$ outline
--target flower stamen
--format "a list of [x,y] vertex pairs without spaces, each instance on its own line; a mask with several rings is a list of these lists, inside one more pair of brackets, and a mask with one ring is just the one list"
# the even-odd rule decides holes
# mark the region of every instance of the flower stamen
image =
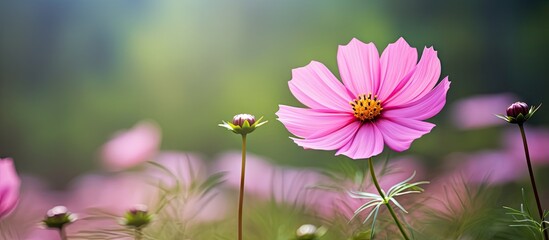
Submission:
[[373,99],[371,93],[367,94],[369,95],[363,94],[359,95],[358,98],[351,102],[350,103],[354,112],[354,116],[361,121],[371,121],[381,114],[381,112],[383,109],[381,106],[381,102],[377,99],[377,95],[373,96]]

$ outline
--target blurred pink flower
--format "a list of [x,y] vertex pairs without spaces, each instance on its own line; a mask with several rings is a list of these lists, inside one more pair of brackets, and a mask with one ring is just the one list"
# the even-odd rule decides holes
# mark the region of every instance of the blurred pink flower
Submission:
[[443,216],[445,215],[451,219],[458,219],[464,217],[461,215],[465,212],[479,213],[482,210],[486,210],[487,203],[484,195],[482,191],[479,191],[479,185],[472,184],[467,177],[460,174],[460,172],[455,171],[448,173],[442,174],[433,180],[426,188],[423,196],[427,196],[420,202],[427,207],[425,213],[434,214],[438,217],[446,218]]
[[[318,198],[313,187],[328,180],[323,175],[316,171],[311,169],[302,169],[282,167],[273,165],[262,158],[256,155],[248,153],[247,156],[245,186],[246,193],[265,199],[272,199],[279,203],[296,204],[308,204]],[[235,163],[241,162],[241,155],[237,152],[228,152],[219,156],[218,160],[213,168],[217,171],[226,172],[226,184],[235,189],[238,189],[240,185],[240,165]]]
[[339,47],[337,59],[343,84],[321,63],[313,61],[307,66],[293,70],[289,88],[293,95],[308,108],[299,108],[281,105],[277,114],[280,120],[290,132],[298,137],[293,139],[296,144],[307,149],[330,150],[338,150],[336,155],[342,154],[354,159],[368,158],[380,154],[385,144],[395,151],[403,151],[408,149],[414,140],[429,132],[436,125],[423,121],[439,113],[446,101],[446,94],[450,84],[447,77],[435,87],[440,76],[441,66],[436,52],[432,47],[424,49],[421,60],[417,63],[417,51],[401,38],[393,44],[389,44],[380,57],[374,43],[366,44],[354,38],[348,45]]
[[[39,224],[45,215],[48,209],[61,201],[63,193],[53,191],[44,185],[44,180],[22,175],[21,178],[21,188],[19,202],[17,206],[10,215],[1,220],[0,229],[0,239],[52,239],[59,240],[59,234],[54,232],[50,235],[46,230],[41,231],[39,225]],[[41,238],[35,237],[31,237],[32,233],[38,231],[45,233]]]
[[[163,170],[154,167],[150,168],[147,174],[150,180],[152,177],[152,183],[156,186],[160,184],[165,187],[171,188],[179,186],[180,199],[184,199],[183,205],[178,209],[182,210],[178,213],[172,213],[178,218],[188,223],[196,223],[220,220],[224,217],[228,207],[226,202],[225,195],[214,188],[202,196],[200,192],[196,192],[196,187],[205,181],[209,176],[209,172],[207,166],[199,155],[191,153],[179,152],[162,152],[156,157],[156,161],[170,171],[173,175],[167,173]],[[157,192],[156,196],[160,196],[161,192]]]
[[0,219],[6,216],[14,210],[19,200],[20,182],[19,176],[17,174],[15,167],[11,158],[7,158],[3,159],[0,158]]
[[[245,189],[245,193],[256,195],[260,197],[268,198],[270,196],[271,180],[273,178],[276,168],[261,157],[251,153],[247,153],[246,166]],[[225,172],[226,184],[233,188],[238,189],[240,185],[240,177],[241,165],[240,167],[241,155],[239,152],[231,151],[232,152],[227,152],[220,155],[212,168],[216,172]]]
[[144,177],[136,173],[119,173],[114,175],[109,175],[91,174],[82,176],[78,178],[71,184],[65,205],[70,211],[83,216],[82,213],[87,212],[92,209],[97,209],[117,215],[121,216],[131,207],[137,204],[151,204],[155,196],[151,193],[155,191],[154,187],[147,183]]
[[450,163],[448,169],[452,169],[449,173],[450,175],[461,176],[468,183],[479,183],[502,184],[514,181],[520,178],[526,173],[522,167],[523,162],[504,151],[482,151],[475,153],[455,153],[449,156],[446,162]]
[[103,161],[103,165],[108,169],[114,171],[118,171],[133,167],[151,159],[157,153],[161,139],[161,133],[159,127],[155,124],[151,122],[140,122],[131,129],[129,130],[118,133],[102,147],[101,153]]
[[463,129],[471,129],[480,128],[504,124],[505,122],[493,115],[502,113],[509,105],[517,100],[515,95],[507,93],[502,94],[497,94],[479,95],[456,101],[452,106],[451,115],[452,115],[451,119],[458,128]]
[[[450,174],[461,176],[469,183],[480,183],[503,184],[515,181],[525,176],[527,172],[525,169],[526,165],[523,144],[519,129],[512,128],[505,131],[502,137],[504,148],[500,150],[488,150],[472,153],[455,153],[449,156],[447,160],[449,164],[446,168],[451,169]],[[533,164],[542,165],[549,164],[549,149],[546,147],[549,146],[549,129],[527,127],[526,131],[531,159]]]
[[[532,164],[537,165],[545,165],[549,164],[549,129],[540,127],[529,127],[525,126],[525,133],[527,138],[530,156],[532,161]],[[515,159],[519,160],[522,164],[526,166],[524,149],[521,135],[519,129],[515,128],[508,128],[504,133],[503,138],[505,151],[506,151]]]
[[151,166],[147,170],[147,175],[157,181],[159,181],[163,184],[169,187],[173,187],[177,184],[184,188],[190,188],[191,185],[197,181],[202,180],[207,176],[208,170],[201,156],[197,154],[184,152],[172,151],[162,151],[154,158],[155,162],[161,165],[171,172],[169,174],[164,170]]
[[153,203],[155,195],[155,188],[147,183],[144,177],[137,173],[133,173],[123,172],[111,175],[91,174],[81,176],[71,183],[64,202],[57,203],[54,205],[64,205],[73,213],[77,214],[78,220],[66,227],[68,236],[77,236],[86,238],[86,235],[82,235],[81,231],[98,231],[106,229],[120,229],[124,228],[119,224],[119,218],[131,207],[137,204],[142,204],[149,205]]
[[318,198],[323,197],[319,193],[318,189],[314,188],[322,183],[328,181],[328,179],[315,170],[309,169],[279,168],[271,182],[271,196],[278,202],[293,204],[300,204],[307,206],[312,203]]

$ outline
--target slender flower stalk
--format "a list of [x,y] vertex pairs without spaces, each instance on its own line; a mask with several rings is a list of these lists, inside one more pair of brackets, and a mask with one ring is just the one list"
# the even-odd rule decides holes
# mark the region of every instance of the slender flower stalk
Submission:
[[244,133],[242,136],[242,151],[241,172],[241,176],[239,194],[238,216],[238,240],[242,240],[242,217],[244,190],[245,180],[246,158],[246,136]]
[[134,229],[134,240],[143,240],[143,230],[153,219],[153,215],[148,212],[148,208],[146,205],[138,204],[129,209],[125,214],[122,219],[121,224],[130,228]]
[[63,240],[67,240],[68,238],[66,232],[66,227],[77,220],[77,215],[72,213],[64,206],[57,206],[47,211],[45,218],[42,220],[42,224],[49,229],[54,229],[59,231],[60,237]]
[[[371,175],[375,186],[378,192],[383,199],[387,199],[379,184],[376,177],[374,168],[372,158],[368,158],[368,162]],[[404,238],[404,239],[409,240],[409,238],[406,233],[389,202],[390,201],[385,201],[385,204],[394,220],[396,224]]]
[[543,232],[544,238],[545,240],[549,240],[548,234],[546,230],[546,225],[544,217],[543,210],[536,185],[532,167],[530,157],[527,141],[523,125],[526,121],[530,119],[541,106],[541,104],[537,106],[530,106],[523,102],[515,102],[508,107],[506,111],[506,116],[500,115],[495,115],[498,117],[510,123],[518,125],[520,130],[524,148],[526,160],[528,168],[531,183],[534,193],[536,201],[538,213],[541,220],[541,232]]
[[268,122],[267,121],[261,122],[262,118],[260,118],[256,121],[255,116],[248,114],[239,114],[234,116],[232,122],[223,122],[223,124],[219,124],[219,126],[223,127],[233,132],[242,136],[242,151],[241,172],[241,176],[239,193],[238,214],[238,236],[237,240],[242,240],[243,233],[242,232],[243,206],[244,190],[245,178],[246,156],[246,138],[247,134],[252,132],[258,127]]
[[61,240],[66,240],[68,239],[67,236],[65,228],[66,229],[65,227],[62,227],[59,229]]
[[546,230],[546,225],[544,219],[543,212],[535,180],[532,167],[528,148],[527,140],[522,122],[518,124],[521,133],[525,154],[526,159],[531,183],[534,193],[536,201],[538,213],[542,222],[542,231],[544,235],[544,240],[549,240],[549,238],[548,234]]
[[142,240],[143,238],[143,233],[141,229],[142,228],[136,228],[135,231],[135,236],[134,234],[135,240]]

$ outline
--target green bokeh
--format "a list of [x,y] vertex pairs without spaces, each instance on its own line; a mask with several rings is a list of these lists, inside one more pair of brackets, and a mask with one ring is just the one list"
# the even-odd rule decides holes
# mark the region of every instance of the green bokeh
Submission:
[[[434,46],[441,58],[443,75],[449,75],[453,82],[448,101],[484,93],[511,92],[532,103],[544,102],[549,83],[544,80],[548,75],[549,5],[547,1],[510,2],[490,1],[288,1],[5,1],[0,4],[1,35],[0,92],[0,156],[13,156],[20,172],[40,175],[58,186],[82,172],[98,168],[98,149],[116,131],[130,127],[142,119],[152,119],[161,126],[163,134],[162,149],[201,152],[213,159],[218,153],[239,148],[239,137],[216,126],[223,120],[230,120],[236,113],[249,113],[264,117],[269,123],[249,137],[249,150],[283,164],[329,166],[334,162],[333,152],[305,151],[288,139],[289,133],[276,118],[277,104],[300,105],[288,90],[287,81],[291,79],[291,70],[315,60],[325,63],[337,76],[336,54],[338,45],[347,44],[354,36],[365,42],[375,42],[379,50],[402,36],[420,51],[425,46]],[[432,134],[415,142],[409,153],[417,153],[435,160],[453,151],[492,147],[493,131],[487,130],[473,137],[452,128],[446,110],[431,121],[439,125]],[[539,124],[549,122],[549,111],[541,109],[534,121]]]

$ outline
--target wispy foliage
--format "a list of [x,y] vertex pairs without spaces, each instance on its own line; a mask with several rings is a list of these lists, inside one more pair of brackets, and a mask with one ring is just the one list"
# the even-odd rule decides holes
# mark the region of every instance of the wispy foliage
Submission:
[[[543,222],[549,225],[549,221],[541,220],[537,220],[533,217],[528,203],[526,199],[524,189],[522,189],[522,195],[523,203],[520,204],[520,209],[515,209],[511,207],[504,206],[503,208],[507,210],[506,214],[511,216],[513,218],[512,223],[508,226],[522,228],[528,230],[532,237],[532,239],[543,239],[543,231],[547,231],[547,228],[543,229]],[[549,215],[549,211],[545,211],[543,216],[544,220]]]
[[[196,168],[187,155],[187,159],[183,159],[175,164],[176,168],[172,169],[158,162],[148,162],[150,167],[161,172],[162,179],[154,176],[155,175],[148,176],[150,185],[152,184],[158,189],[156,193],[150,192],[158,195],[150,208],[153,215],[153,220],[150,226],[143,229],[142,233],[142,239],[195,239],[200,232],[192,228],[193,224],[197,225],[194,218],[209,206],[207,205],[218,195],[211,190],[223,181],[223,173],[215,173],[205,178],[198,175]],[[109,221],[111,224],[107,227],[99,229],[88,229],[80,232],[71,238],[78,239],[110,239],[131,238],[136,234],[134,229],[128,228],[120,224],[121,216],[99,209],[90,209],[89,216],[81,220],[83,221]]]

